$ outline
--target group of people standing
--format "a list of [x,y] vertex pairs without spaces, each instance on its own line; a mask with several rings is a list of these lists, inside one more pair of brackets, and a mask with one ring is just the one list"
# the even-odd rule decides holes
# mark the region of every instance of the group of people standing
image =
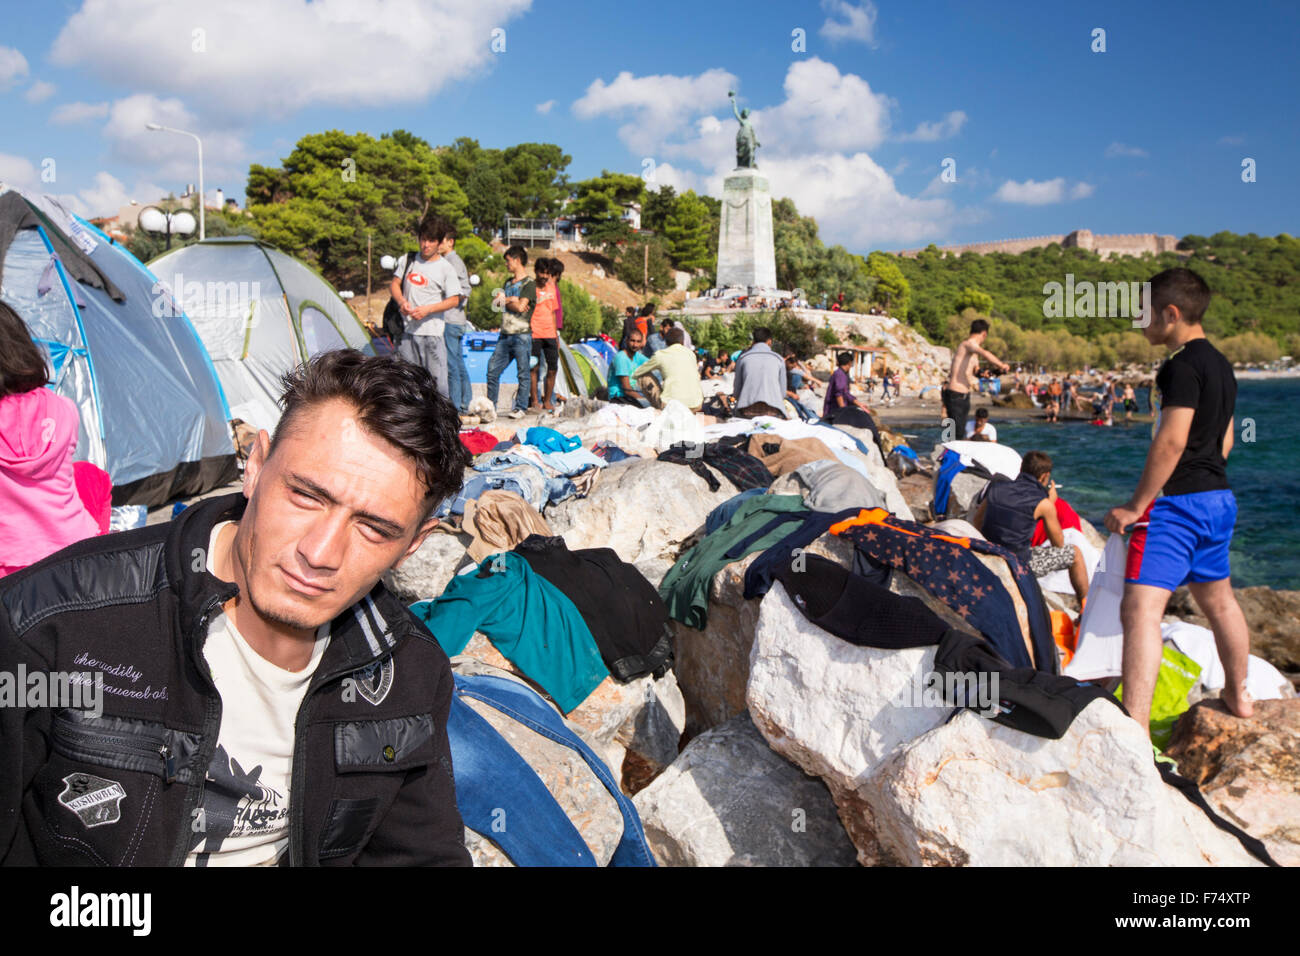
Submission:
[[[462,351],[462,339],[471,326],[464,307],[472,288],[464,263],[455,252],[456,229],[446,220],[437,216],[425,218],[418,229],[419,251],[399,257],[394,269],[390,291],[404,318],[404,328],[396,349],[403,358],[430,371],[440,393],[448,397],[457,408],[463,425],[475,425],[479,420],[469,412],[472,390]],[[502,316],[500,334],[488,368],[488,396],[495,408],[499,395],[500,377],[513,359],[516,365],[519,385],[509,417],[519,418],[529,409],[554,409],[554,390],[559,358],[557,339],[563,324],[563,308],[558,285],[565,268],[560,260],[547,257],[537,259],[529,276],[527,251],[514,244],[503,253],[510,278],[494,297],[493,306]]]

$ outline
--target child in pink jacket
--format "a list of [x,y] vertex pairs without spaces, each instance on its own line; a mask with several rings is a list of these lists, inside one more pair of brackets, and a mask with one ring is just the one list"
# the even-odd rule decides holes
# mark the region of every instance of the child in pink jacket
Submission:
[[0,301],[0,577],[21,569],[75,542],[102,532],[99,520],[88,511],[79,493],[73,458],[78,440],[79,413],[72,401],[44,387],[48,379],[44,358],[18,314]]

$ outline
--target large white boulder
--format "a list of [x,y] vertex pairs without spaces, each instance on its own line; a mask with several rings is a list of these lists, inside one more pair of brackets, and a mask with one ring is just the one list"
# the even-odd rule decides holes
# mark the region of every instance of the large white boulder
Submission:
[[1162,780],[1153,764],[1150,743],[1135,722],[1112,704],[1101,700],[1089,704],[1059,741],[1041,738],[998,725],[967,711],[892,754],[858,789],[858,798],[871,809],[879,861],[916,865],[1044,866],[1240,866],[1259,865],[1235,838],[1218,829],[1201,810]]
[[658,863],[668,866],[852,866],[857,854],[837,817],[836,808],[824,784],[772,751],[744,713],[694,739],[663,774],[633,798]]

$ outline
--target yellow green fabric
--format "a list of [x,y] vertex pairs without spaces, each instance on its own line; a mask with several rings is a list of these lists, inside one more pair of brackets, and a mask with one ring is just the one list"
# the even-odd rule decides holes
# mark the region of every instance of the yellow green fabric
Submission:
[[[1150,714],[1149,733],[1152,743],[1162,750],[1169,745],[1174,725],[1179,716],[1189,708],[1188,694],[1198,681],[1201,673],[1201,666],[1175,648],[1165,645],[1160,668],[1155,686]],[[1116,689],[1115,695],[1123,701],[1123,684]]]

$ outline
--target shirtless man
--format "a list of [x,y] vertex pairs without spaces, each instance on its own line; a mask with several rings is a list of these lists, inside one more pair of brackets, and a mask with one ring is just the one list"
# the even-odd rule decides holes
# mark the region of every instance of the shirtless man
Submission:
[[977,356],[983,356],[1004,372],[1009,371],[1010,366],[982,347],[988,335],[989,323],[984,319],[975,319],[970,325],[970,336],[960,344],[955,351],[948,381],[944,385],[941,395],[945,417],[953,419],[955,426],[954,435],[963,437],[970,408],[970,383],[974,369],[978,362]]

